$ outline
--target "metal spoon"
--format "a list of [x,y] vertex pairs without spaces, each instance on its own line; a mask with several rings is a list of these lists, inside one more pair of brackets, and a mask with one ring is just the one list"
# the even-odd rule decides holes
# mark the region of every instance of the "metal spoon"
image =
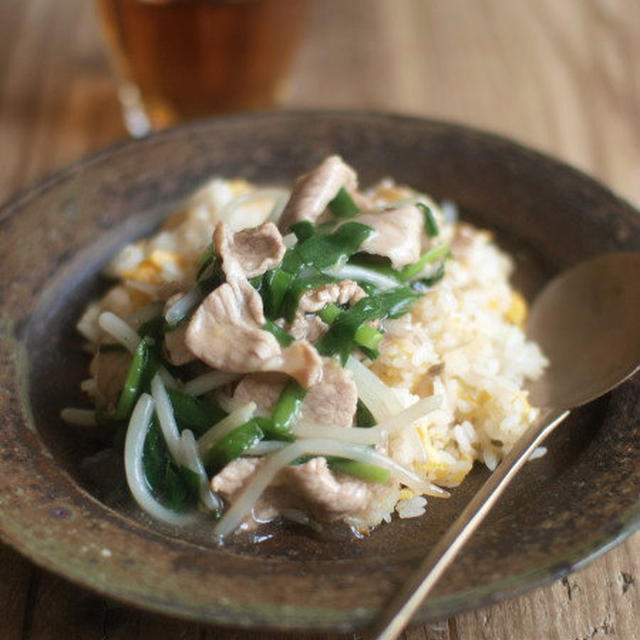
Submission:
[[400,634],[424,599],[460,551],[530,455],[569,413],[569,409],[588,403],[609,391],[631,376],[640,367],[640,253],[613,253],[602,255],[569,269],[550,281],[534,301],[528,320],[527,335],[540,345],[551,362],[542,378],[529,386],[531,405],[543,407],[539,417],[522,436],[429,554],[420,567],[401,588],[374,626],[372,637],[378,640],[392,640]]

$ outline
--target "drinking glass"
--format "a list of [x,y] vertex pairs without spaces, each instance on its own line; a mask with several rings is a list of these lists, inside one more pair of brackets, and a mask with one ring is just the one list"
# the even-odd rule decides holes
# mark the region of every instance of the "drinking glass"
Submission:
[[127,128],[133,136],[145,135],[151,128],[161,128],[179,121],[237,110],[257,110],[276,106],[282,96],[285,81],[305,25],[309,0],[96,0],[111,61],[119,81],[119,95]]

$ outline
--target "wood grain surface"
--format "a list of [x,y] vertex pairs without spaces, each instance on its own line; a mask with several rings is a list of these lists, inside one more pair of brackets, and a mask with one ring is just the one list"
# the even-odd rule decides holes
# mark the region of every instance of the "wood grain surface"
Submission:
[[[457,121],[502,133],[567,161],[597,177],[638,206],[640,202],[640,4],[635,0],[316,0],[302,48],[297,57],[284,106],[389,110]],[[120,117],[115,83],[109,71],[91,1],[85,0],[1,0],[0,5],[0,201],[45,174],[126,135]],[[499,605],[467,613],[432,626],[411,628],[404,636],[409,640],[446,640],[640,638],[640,534],[636,534],[581,571],[551,585]],[[218,640],[276,639],[278,634],[251,634],[207,628],[140,612],[88,592],[38,569],[8,548],[0,546],[0,639],[150,639]]]

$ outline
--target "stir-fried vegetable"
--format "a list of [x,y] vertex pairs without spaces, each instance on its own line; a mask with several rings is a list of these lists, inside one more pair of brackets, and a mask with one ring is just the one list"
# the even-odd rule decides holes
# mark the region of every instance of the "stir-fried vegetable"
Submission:
[[306,278],[300,278],[293,282],[286,294],[283,304],[282,311],[282,315],[286,321],[290,323],[294,320],[299,304],[300,299],[305,292],[314,290],[336,281],[336,279],[325,275],[320,275]]
[[329,272],[335,277],[339,279],[350,279],[356,281],[364,290],[373,295],[379,290],[384,291],[399,285],[400,281],[392,268],[387,266],[381,268],[373,266],[366,266],[351,262]]
[[204,460],[211,448],[219,441],[238,427],[250,420],[254,416],[256,408],[256,404],[251,402],[238,408],[233,411],[219,422],[211,426],[198,440],[198,450]]
[[138,335],[142,337],[147,336],[152,338],[157,341],[161,341],[165,326],[164,320],[160,314],[143,323],[137,330]]
[[143,466],[146,480],[157,499],[167,506],[175,510],[182,511],[195,507],[198,496],[198,487],[190,471],[185,472],[177,465],[169,454],[160,426],[156,420],[152,421],[145,440],[143,454]]
[[264,438],[264,433],[258,424],[256,420],[250,420],[225,436],[206,452],[203,458],[203,462],[206,468],[216,472],[223,468],[226,464],[242,455],[246,450],[250,449]]
[[366,463],[349,460],[332,460],[329,465],[332,470],[341,472],[369,482],[373,482],[383,484],[387,483],[391,475],[391,473],[389,469]]
[[180,454],[182,462],[182,467],[183,477],[188,476],[193,492],[197,491],[201,502],[205,509],[218,514],[222,507],[222,503],[219,497],[212,492],[209,485],[209,479],[199,454],[196,441],[193,434],[189,429],[185,429],[181,434],[180,445]]
[[[398,317],[407,311],[411,304],[419,295],[409,287],[399,287],[374,296],[369,296],[362,299],[351,308],[340,313],[330,327],[329,330],[317,344],[318,352],[324,355],[339,355],[344,364],[355,345],[357,332],[370,321],[375,320]],[[373,348],[367,344],[367,348]]]
[[[375,349],[383,337],[382,333],[366,323],[362,323],[355,332],[353,338],[357,345],[369,349]],[[344,312],[337,305],[330,303],[318,312],[321,319],[328,324],[332,324]]]
[[270,483],[281,468],[304,456],[316,455],[344,458],[388,469],[392,475],[415,490],[426,493],[442,494],[442,490],[436,488],[402,467],[389,458],[371,449],[356,445],[349,445],[329,440],[309,439],[298,441],[283,448],[270,456],[249,484],[244,489],[214,528],[216,534],[223,537],[235,530],[250,510],[255,502]]
[[132,329],[128,324],[112,312],[107,311],[99,315],[98,322],[100,328],[121,344],[132,354],[134,354],[138,345],[140,338],[137,332]]
[[404,407],[393,390],[388,387],[367,367],[355,357],[350,356],[345,366],[352,372],[358,391],[358,398],[371,414],[375,421],[379,422],[400,412]]
[[139,341],[135,351],[114,411],[110,412],[100,411],[96,412],[96,420],[98,424],[106,425],[121,422],[128,419],[141,393],[148,389],[151,379],[158,369],[159,363],[157,354],[153,348],[153,341],[149,338],[144,338]]
[[192,289],[175,301],[165,312],[164,317],[167,327],[178,327],[198,305],[202,298],[202,294],[197,284]]
[[429,206],[421,202],[419,202],[415,205],[423,211],[425,222],[425,232],[428,237],[436,237],[439,233],[439,229],[433,212]]
[[318,227],[309,221],[305,220],[291,225],[291,232],[295,235],[297,242],[301,243],[308,239],[317,233]]
[[166,389],[159,376],[155,376],[151,383],[151,391],[156,407],[156,413],[165,443],[169,450],[173,459],[177,462],[180,458],[180,431],[177,424],[171,402]]
[[350,428],[303,423],[296,423],[293,427],[293,433],[296,437],[307,438],[324,438],[352,444],[373,445],[380,445],[384,443],[386,435],[378,431],[366,428]]
[[350,218],[358,215],[359,209],[350,194],[342,187],[338,192],[334,199],[330,201],[328,207],[335,216],[341,218]]
[[229,383],[233,382],[241,376],[234,373],[213,370],[191,379],[182,385],[182,393],[196,397],[201,396]]
[[362,399],[358,399],[356,414],[356,424],[361,427],[370,427],[376,425],[376,421],[370,410],[366,406]]
[[434,283],[444,275],[444,262],[440,262],[437,271],[443,273],[434,279],[435,274],[422,278],[416,278],[427,266],[436,263],[450,255],[450,247],[445,244],[430,249],[421,256],[417,262],[406,266],[398,270],[394,269],[387,264],[372,260],[366,256],[359,256],[353,259],[334,274],[344,277],[351,277],[356,280],[370,281],[384,289],[391,288],[411,281],[412,287],[416,281],[424,285],[430,281]]
[[178,425],[183,429],[190,429],[198,436],[204,434],[206,430],[227,416],[225,412],[212,401],[206,398],[198,398],[177,389],[169,389],[168,393]]
[[98,350],[100,353],[115,352],[126,352],[127,350],[125,346],[119,343],[103,343],[98,346]]
[[280,434],[290,434],[292,426],[295,422],[307,391],[292,379],[283,390],[275,406],[272,414],[272,418],[275,431]]
[[[167,458],[159,452],[162,442],[161,435],[158,439],[159,429],[152,430],[154,403],[152,397],[145,393],[141,395],[134,409],[126,435],[124,459],[127,483],[137,503],[154,518],[172,525],[183,526],[194,521],[193,513],[184,513],[179,509],[181,498],[187,500],[188,492],[179,482],[174,469],[167,473]],[[156,496],[163,493],[168,494],[167,502],[175,508],[166,507]]]
[[259,291],[262,297],[264,304],[264,309],[267,319],[278,317],[285,296],[296,276],[278,267],[264,274],[261,287]]
[[270,333],[272,333],[277,340],[279,344],[286,347],[295,341],[295,337],[288,333],[272,321],[267,319],[265,323],[262,328]]
[[212,246],[209,250],[211,254],[204,259],[198,272],[195,285],[186,293],[180,297],[166,310],[164,315],[165,325],[165,329],[171,330],[178,327],[189,318],[191,314],[206,295],[212,291],[224,281],[224,276],[221,267],[220,262],[212,252]]
[[346,262],[347,258],[357,251],[365,240],[375,233],[371,227],[354,221],[350,221],[345,223],[332,233],[316,233],[296,247],[297,252],[304,264],[312,266],[319,270]]
[[366,225],[355,222],[347,222],[333,232],[320,232],[310,233],[309,225],[296,225],[295,230],[302,240],[287,250],[280,266],[265,273],[258,287],[264,303],[264,308],[267,318],[274,320],[282,315],[285,296],[290,297],[286,309],[286,317],[291,318],[297,308],[297,303],[306,286],[312,287],[313,281],[302,275],[305,269],[310,270],[310,276],[319,278],[324,283],[335,280],[321,274],[321,270],[345,263],[350,256],[357,252],[361,245],[374,231]]
[[434,273],[429,276],[416,279],[411,282],[411,287],[416,291],[421,292],[425,292],[432,288],[432,287],[444,277],[445,273],[445,263],[442,262]]
[[408,265],[399,271],[399,280],[406,281],[410,280],[419,274],[427,265],[432,263],[439,259],[444,257],[449,253],[449,249],[448,245],[442,245],[432,249],[423,254],[417,262],[411,265]]
[[[374,360],[384,336],[384,320],[401,317],[421,294],[443,277],[450,246],[445,244],[433,245],[440,231],[433,209],[415,197],[410,202],[424,214],[423,241],[429,248],[416,262],[395,270],[387,257],[368,255],[363,247],[378,231],[358,221],[359,209],[348,189],[342,187],[328,203],[329,220],[318,224],[305,220],[290,225],[291,233],[286,236],[284,258],[273,268],[249,280],[263,302],[264,324],[257,328],[272,334],[285,352],[295,341],[291,326],[303,312],[323,320],[315,325],[326,332],[315,342],[315,356],[335,357],[352,371],[359,394],[354,428],[325,424],[307,424],[300,417],[307,390],[292,378],[285,385],[269,416],[263,414],[253,401],[239,407],[232,388],[243,369],[202,372],[201,365],[173,367],[166,360],[162,345],[167,335],[186,324],[205,297],[224,282],[223,259],[210,243],[200,257],[194,284],[162,310],[165,302],[156,299],[133,323],[137,330],[110,312],[100,315],[99,326],[115,341],[97,345],[98,357],[109,352],[128,351],[132,357],[121,391],[108,411],[65,410],[62,416],[78,424],[117,427],[124,438],[126,477],[137,503],[152,516],[174,525],[192,521],[196,509],[219,513],[223,500],[212,492],[209,478],[242,455],[268,455],[266,462],[227,512],[215,531],[223,536],[235,529],[282,466],[301,463],[318,456],[326,458],[330,469],[368,482],[386,484],[393,478],[419,492],[440,496],[443,492],[381,453],[390,435],[438,407],[439,399],[424,399],[405,409],[396,395],[352,354],[360,352]],[[358,282],[356,301],[347,302],[332,291],[346,278]],[[312,305],[300,305],[306,293],[315,291],[336,298],[311,313]],[[285,205],[280,194],[271,215],[278,216]],[[172,340],[179,340],[182,333],[173,333]]]

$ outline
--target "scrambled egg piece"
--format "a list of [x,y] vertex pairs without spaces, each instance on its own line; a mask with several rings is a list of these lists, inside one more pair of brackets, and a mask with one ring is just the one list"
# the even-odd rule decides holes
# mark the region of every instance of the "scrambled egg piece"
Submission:
[[414,496],[415,494],[412,490],[407,488],[404,488],[400,490],[399,499],[404,501],[408,500]]
[[447,487],[454,487],[461,483],[472,468],[472,459],[468,456],[461,456],[460,460],[468,463],[463,470],[452,470],[451,465],[444,462],[440,462],[433,460],[428,460],[427,462],[416,465],[433,483]]
[[527,304],[523,296],[519,293],[514,291],[512,294],[511,302],[510,306],[505,315],[505,318],[510,322],[521,328],[524,326],[527,317],[528,309]]
[[185,258],[179,254],[174,252],[159,249],[155,249],[134,268],[121,271],[120,275],[123,279],[153,285],[158,286],[168,281],[180,279],[187,264]]

